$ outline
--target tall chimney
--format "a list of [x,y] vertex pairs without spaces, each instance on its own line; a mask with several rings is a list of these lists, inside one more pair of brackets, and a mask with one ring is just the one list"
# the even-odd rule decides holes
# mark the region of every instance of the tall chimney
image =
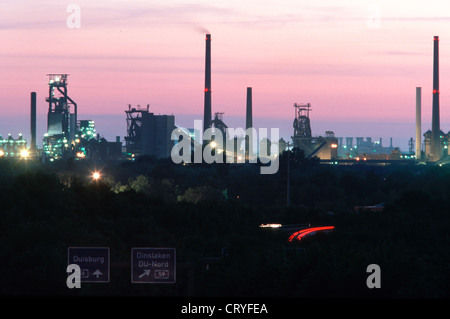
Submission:
[[31,92],[31,101],[30,120],[30,128],[31,140],[30,149],[33,151],[37,150],[36,149],[36,92]]
[[421,160],[421,108],[421,87],[416,87],[416,135],[415,150],[415,154],[416,160]]
[[205,77],[204,100],[204,108],[203,131],[211,127],[212,114],[211,105],[211,35],[206,33],[206,43],[205,66]]
[[440,133],[439,104],[439,42],[439,37],[434,35],[434,45],[433,78],[433,89],[432,112],[432,127],[431,146],[431,150],[432,156],[431,160],[436,161],[440,159]]
[[253,138],[252,134],[248,130],[248,129],[253,127],[252,120],[252,88],[247,86],[246,112],[246,128],[248,135],[246,135],[246,148],[245,146],[246,154],[246,158],[249,159],[249,155],[253,155],[253,148],[252,150],[253,142]]

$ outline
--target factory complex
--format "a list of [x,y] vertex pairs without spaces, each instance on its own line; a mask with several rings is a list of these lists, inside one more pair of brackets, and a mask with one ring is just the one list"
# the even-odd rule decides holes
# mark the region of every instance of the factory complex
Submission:
[[246,87],[245,124],[240,131],[229,128],[224,117],[224,112],[212,112],[211,59],[211,35],[206,33],[204,98],[203,120],[200,127],[186,128],[177,126],[175,115],[158,115],[151,112],[150,105],[128,105],[125,110],[124,124],[127,129],[127,135],[123,137],[119,136],[113,141],[106,140],[96,130],[95,121],[91,119],[83,119],[79,113],[76,98],[69,94],[68,85],[69,74],[48,74],[48,96],[44,99],[48,103],[47,128],[42,141],[42,148],[37,148],[36,123],[37,92],[30,92],[30,132],[31,138],[28,143],[20,134],[17,139],[10,135],[6,138],[0,137],[0,157],[15,158],[32,158],[44,162],[73,158],[79,160],[89,159],[98,161],[105,160],[134,160],[142,156],[163,159],[173,156],[174,147],[183,140],[188,140],[192,151],[208,148],[211,152],[221,154],[236,163],[254,162],[255,158],[274,158],[286,150],[297,148],[302,150],[306,158],[318,157],[322,163],[347,165],[363,163],[381,165],[386,165],[393,162],[446,164],[448,162],[450,133],[446,133],[440,129],[439,76],[439,36],[433,38],[433,85],[431,130],[421,133],[422,90],[419,86],[415,88],[416,106],[415,139],[409,139],[409,152],[401,152],[398,147],[394,147],[392,137],[388,146],[383,146],[383,139],[374,140],[370,137],[337,137],[332,130],[325,131],[323,135],[313,135],[310,114],[312,108],[311,103],[293,103],[294,119],[291,140],[286,141],[277,134],[273,134],[257,141],[253,120],[254,109],[251,86]]

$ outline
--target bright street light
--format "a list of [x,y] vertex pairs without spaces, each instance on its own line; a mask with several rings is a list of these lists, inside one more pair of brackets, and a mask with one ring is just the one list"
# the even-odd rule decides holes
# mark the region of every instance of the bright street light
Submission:
[[95,172],[92,174],[92,178],[97,181],[98,180],[99,180],[101,176],[99,172]]
[[29,156],[29,151],[25,149],[21,150],[20,154],[21,158],[28,158]]

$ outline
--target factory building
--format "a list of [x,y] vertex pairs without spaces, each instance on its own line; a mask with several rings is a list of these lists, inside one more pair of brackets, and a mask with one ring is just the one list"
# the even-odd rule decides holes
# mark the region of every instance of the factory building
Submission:
[[362,137],[355,137],[355,144],[353,144],[354,138],[352,137],[346,137],[344,142],[344,137],[339,137],[338,152],[338,157],[346,159],[354,159],[359,157],[369,159],[374,159],[378,160],[383,159],[387,160],[400,159],[399,152],[399,148],[393,146],[393,140],[394,139],[390,138],[390,145],[385,147],[383,144],[382,137],[378,140],[374,140],[370,137],[366,137],[366,140]]
[[27,141],[23,138],[22,134],[19,134],[19,138],[15,139],[9,133],[8,136],[5,140],[1,135],[0,138],[0,157],[17,158],[28,157],[29,155],[27,148]]
[[138,105],[137,107],[131,107],[131,104],[125,112],[127,116],[127,136],[125,137],[126,145],[126,152],[132,154],[136,157],[141,156],[153,156],[157,158],[169,158],[174,144],[171,138],[172,131],[175,129],[175,119],[174,115],[157,115],[149,112],[149,104],[146,108],[142,108]]
[[[439,141],[440,139],[439,149],[440,151],[438,155],[439,159],[443,159],[449,155],[449,151],[448,147],[450,140],[450,133],[449,131],[446,135],[442,130],[440,130]],[[431,154],[433,154],[432,149],[432,135],[433,135],[431,130],[427,130],[424,134],[424,148],[426,160],[430,161],[431,159]]]
[[147,155],[154,156],[158,158],[165,158],[170,157],[170,154],[173,147],[173,142],[171,139],[171,134],[175,127],[175,119],[173,115],[155,115],[151,113],[144,114],[142,130],[142,142],[141,155]]
[[110,142],[99,136],[101,135],[96,133],[95,122],[92,120],[80,120],[78,123],[79,131],[76,135],[75,143],[77,146],[76,158],[84,158],[94,160],[122,159],[122,144],[119,137],[116,137],[116,142]]
[[[97,134],[97,138],[92,138],[86,142],[81,141],[81,146],[85,153],[86,158],[93,160],[117,160],[122,158],[122,144],[119,137],[116,137],[116,142],[110,142],[103,138],[102,138]],[[78,158],[80,154],[83,157],[82,153],[78,151],[77,156]]]

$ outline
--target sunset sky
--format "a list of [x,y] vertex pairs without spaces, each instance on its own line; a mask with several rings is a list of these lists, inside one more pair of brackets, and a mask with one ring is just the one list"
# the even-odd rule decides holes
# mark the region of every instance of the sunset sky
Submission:
[[[204,74],[205,34],[212,33],[212,112],[225,112],[224,121],[231,127],[245,126],[245,101],[246,87],[253,87],[254,125],[262,127],[279,127],[282,135],[289,138],[293,131],[294,103],[312,103],[311,119],[313,135],[323,135],[326,130],[333,130],[337,136],[357,136],[387,139],[392,136],[395,144],[407,149],[407,138],[415,136],[415,87],[422,86],[422,132],[431,127],[433,35],[440,37],[440,74],[441,128],[444,132],[450,131],[450,113],[447,108],[450,102],[450,4],[446,1],[374,1],[230,0],[225,1],[73,0],[3,0],[0,4],[0,133],[4,138],[8,133],[29,135],[29,110],[30,92],[35,91],[38,97],[38,133],[41,137],[46,130],[47,96],[47,73],[69,73],[69,96],[78,103],[79,119],[94,119],[97,124],[97,131],[109,140],[126,134],[125,110],[128,104],[150,105],[151,111],[157,114],[174,114],[176,125],[193,128],[193,119],[202,119]],[[67,23],[75,18],[72,4],[79,9],[79,28]]]

